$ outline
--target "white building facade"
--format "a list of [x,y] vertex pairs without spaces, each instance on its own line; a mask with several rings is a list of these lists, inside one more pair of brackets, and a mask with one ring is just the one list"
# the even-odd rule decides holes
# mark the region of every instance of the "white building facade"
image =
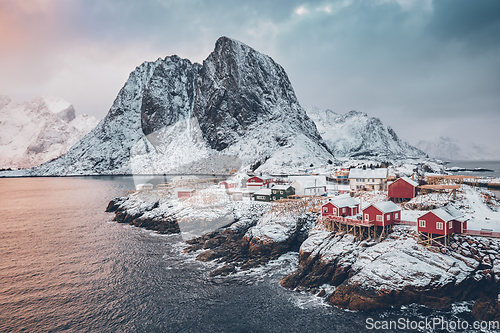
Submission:
[[349,182],[351,193],[352,191],[369,190],[367,191],[376,190],[382,191],[386,190],[387,184],[387,168],[378,168],[376,169],[351,169],[349,173]]

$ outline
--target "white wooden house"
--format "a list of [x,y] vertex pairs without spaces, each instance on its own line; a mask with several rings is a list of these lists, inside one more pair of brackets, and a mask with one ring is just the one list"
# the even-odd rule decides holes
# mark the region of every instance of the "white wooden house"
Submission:
[[368,190],[378,190],[385,191],[387,184],[387,168],[378,168],[374,169],[351,169],[349,173],[349,183],[351,191]]

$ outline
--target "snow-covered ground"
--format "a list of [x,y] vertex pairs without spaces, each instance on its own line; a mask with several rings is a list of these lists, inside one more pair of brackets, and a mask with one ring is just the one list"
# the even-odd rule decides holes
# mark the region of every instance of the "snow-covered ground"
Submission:
[[466,215],[469,219],[467,227],[468,229],[473,230],[490,229],[496,232],[500,232],[500,212],[495,212],[490,209],[484,202],[481,198],[480,193],[476,190],[468,186],[462,186],[465,193],[465,198],[464,203],[467,203]]

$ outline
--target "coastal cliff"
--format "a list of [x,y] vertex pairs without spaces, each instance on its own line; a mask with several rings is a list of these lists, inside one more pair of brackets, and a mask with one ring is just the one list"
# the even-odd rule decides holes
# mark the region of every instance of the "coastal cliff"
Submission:
[[310,208],[291,203],[261,203],[253,201],[229,201],[224,190],[214,189],[199,190],[198,196],[212,199],[208,200],[172,200],[150,193],[136,192],[128,196],[112,200],[106,211],[115,212],[115,221],[130,224],[164,233],[178,233],[193,229],[192,224],[194,220],[202,219],[205,226],[225,216],[224,224],[186,240],[187,246],[183,252],[193,254],[199,261],[214,261],[220,265],[210,275],[226,275],[264,265],[290,251],[299,252],[299,266],[296,271],[282,278],[281,285],[289,289],[309,292],[323,298],[332,305],[347,309],[368,311],[392,308],[412,304],[418,304],[433,308],[447,308],[456,302],[476,300],[473,311],[474,316],[483,320],[498,320],[499,306],[497,296],[500,292],[500,240],[491,238],[454,235],[447,250],[435,247],[427,247],[418,243],[416,230],[408,226],[396,226],[385,238],[361,240],[351,234],[331,232],[317,222],[317,217]]
[[500,257],[498,253],[499,242],[482,238],[475,239],[469,236],[454,236],[450,249],[445,253],[440,249],[418,244],[416,232],[407,227],[396,227],[388,237],[380,242],[357,240],[353,235],[341,233],[332,233],[318,226],[310,231],[309,238],[303,242],[299,251],[299,269],[281,280],[283,286],[291,289],[310,290],[328,285],[335,286],[335,291],[326,297],[330,304],[353,310],[369,310],[382,309],[415,303],[434,308],[446,308],[455,302],[483,298],[487,295],[498,295],[500,288]]

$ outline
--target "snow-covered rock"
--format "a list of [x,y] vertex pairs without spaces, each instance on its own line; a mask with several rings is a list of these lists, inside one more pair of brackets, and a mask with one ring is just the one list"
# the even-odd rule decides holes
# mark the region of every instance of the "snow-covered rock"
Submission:
[[[300,266],[298,270],[282,279],[281,284],[286,287],[306,290],[328,284],[337,288],[327,298],[331,304],[356,310],[369,310],[386,308],[406,304],[417,303],[435,307],[447,307],[453,302],[479,297],[482,291],[498,288],[497,282],[492,278],[491,263],[496,261],[495,254],[490,257],[489,252],[498,242],[491,240],[475,240],[470,237],[455,236],[454,242],[447,253],[418,244],[415,231],[407,227],[395,227],[393,232],[381,242],[373,240],[360,240],[351,234],[327,232],[322,225],[318,225],[310,231],[309,236],[300,246]],[[474,249],[469,251],[465,247]]]
[[314,121],[319,132],[333,153],[336,157],[381,158],[390,160],[408,158],[421,158],[427,156],[424,152],[410,145],[399,138],[392,128],[384,126],[380,119],[373,117],[369,117],[366,113],[355,111],[351,111],[343,115],[338,114],[330,110],[324,110],[312,107],[307,110],[309,117]]
[[58,157],[66,152],[80,139],[96,126],[97,121],[94,117],[84,114],[76,116],[74,107],[63,99],[46,96],[41,96],[20,104],[13,101],[7,96],[0,96],[0,168],[29,168]]

